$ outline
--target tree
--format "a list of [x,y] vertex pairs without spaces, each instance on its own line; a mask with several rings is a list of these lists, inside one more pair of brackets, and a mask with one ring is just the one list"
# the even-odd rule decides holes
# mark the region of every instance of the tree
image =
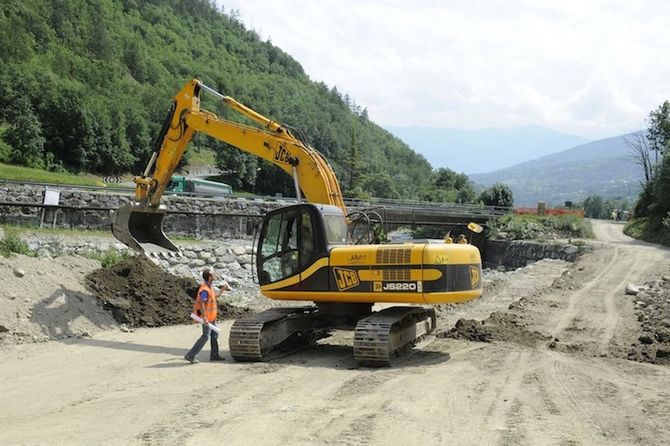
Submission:
[[514,203],[512,190],[505,184],[501,183],[497,183],[481,192],[478,201],[479,201],[486,205],[505,207],[512,207]]
[[632,152],[630,156],[633,160],[643,168],[645,179],[644,185],[648,183],[652,180],[653,174],[653,166],[651,158],[651,154],[652,150],[648,140],[641,132],[635,132],[635,133],[625,136],[624,140],[626,144]]
[[653,185],[653,194],[656,200],[655,205],[650,209],[651,213],[656,219],[657,223],[667,216],[670,211],[670,152],[666,151],[663,156],[657,170]]
[[647,135],[651,149],[656,153],[654,164],[658,164],[659,160],[670,146],[670,101],[666,101],[655,110],[650,113],[648,121],[649,125]]
[[605,214],[605,206],[603,200],[600,196],[590,195],[583,201],[582,206],[586,217],[591,218],[599,219],[600,218],[607,217]]
[[469,203],[474,201],[475,197],[475,193],[467,175],[457,173],[449,168],[439,168],[432,172],[430,183],[420,191],[419,198],[426,201],[437,202],[446,202]]
[[373,197],[386,198],[400,198],[400,195],[397,190],[395,181],[387,174],[382,174],[380,175],[372,175],[367,177],[364,183],[364,189],[369,192]]
[[358,185],[358,179],[361,162],[358,150],[356,138],[356,132],[354,127],[351,134],[351,144],[346,161],[347,167],[348,178],[347,190],[351,191],[355,190]]
[[10,114],[13,116],[11,127],[5,132],[4,138],[8,144],[12,147],[9,157],[10,162],[23,165],[35,167],[43,165],[43,152],[45,140],[42,134],[42,127],[27,98],[23,96],[19,96],[14,99]]

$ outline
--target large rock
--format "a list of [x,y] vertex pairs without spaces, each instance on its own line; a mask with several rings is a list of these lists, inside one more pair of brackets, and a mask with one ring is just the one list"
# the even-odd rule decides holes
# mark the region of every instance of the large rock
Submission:
[[241,269],[241,265],[237,262],[232,262],[226,265],[226,267],[230,270],[237,270]]
[[640,287],[637,286],[631,283],[630,283],[626,285],[625,290],[625,294],[628,295],[637,295],[640,291]]
[[191,270],[188,265],[182,264],[177,266],[173,269],[173,273],[176,275],[184,277],[192,277],[193,275]]
[[239,256],[243,255],[247,253],[247,251],[245,247],[240,245],[236,245],[238,246],[233,246],[232,249],[233,253],[237,256]]
[[565,254],[571,255],[576,254],[579,250],[580,249],[576,246],[572,245],[569,246],[564,249]]
[[189,259],[195,259],[198,257],[197,253],[192,250],[187,250],[183,251],[184,258],[185,257]]

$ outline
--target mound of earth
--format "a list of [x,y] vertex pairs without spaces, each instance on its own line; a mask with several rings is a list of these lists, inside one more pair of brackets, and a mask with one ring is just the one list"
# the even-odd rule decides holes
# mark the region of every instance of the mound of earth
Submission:
[[[172,275],[142,256],[129,258],[110,268],[101,268],[86,275],[86,286],[102,302],[105,309],[110,310],[115,320],[120,323],[135,327],[141,326],[152,327],[179,324],[191,322],[189,315],[192,310],[194,297],[197,292],[199,285],[195,280]],[[249,310],[231,306],[219,300],[219,318],[233,318]]]
[[470,319],[459,319],[451,330],[444,332],[438,333],[437,337],[471,340],[469,341],[488,342],[497,341],[512,342],[523,345],[533,346],[542,341],[546,341],[551,338],[536,331],[532,331],[525,328],[525,324],[519,316],[511,313],[503,312],[493,312],[488,318],[482,321]]
[[659,364],[670,364],[670,275],[665,275],[659,280],[653,280],[638,288],[634,286],[628,292],[634,300],[635,311],[641,330],[636,343],[632,344],[628,353],[628,359]]
[[97,299],[88,293],[84,285],[84,276],[100,267],[100,262],[77,256],[63,256],[56,259],[52,259],[20,255],[15,255],[9,258],[0,257],[0,346],[62,339],[83,336],[90,336],[102,331],[115,328],[117,324],[108,312],[104,310]]

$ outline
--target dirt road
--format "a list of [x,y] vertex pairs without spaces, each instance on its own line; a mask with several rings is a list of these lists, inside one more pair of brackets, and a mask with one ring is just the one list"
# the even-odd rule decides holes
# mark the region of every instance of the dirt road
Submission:
[[[627,282],[642,282],[647,276],[670,271],[669,251],[630,240],[622,234],[620,225],[594,221],[600,247],[573,265],[546,260],[514,274],[478,301],[455,309],[457,315],[485,319],[492,311],[513,312],[523,323],[509,328],[542,334],[542,342],[478,342],[439,338],[397,362],[393,368],[377,370],[358,368],[352,358],[350,333],[340,333],[309,350],[264,364],[213,363],[185,364],[182,355],[198,335],[195,325],[139,330],[133,333],[105,332],[90,338],[11,347],[0,351],[0,444],[344,444],[500,445],[519,444],[593,445],[670,444],[670,368],[622,360],[637,331],[631,299],[622,292]],[[441,317],[442,328],[449,329],[456,317],[448,314]],[[222,341],[225,346],[229,322],[223,326]]]

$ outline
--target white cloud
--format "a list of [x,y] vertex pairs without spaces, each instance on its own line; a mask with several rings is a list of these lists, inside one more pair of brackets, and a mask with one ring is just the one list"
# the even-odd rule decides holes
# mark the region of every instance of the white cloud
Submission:
[[640,128],[647,114],[670,96],[670,1],[583,1],[539,2],[531,0],[487,1],[372,1],[243,0],[221,1],[226,10],[239,9],[243,22],[296,58],[311,77],[349,94],[359,104],[368,108],[372,120],[383,125],[417,125],[462,128],[499,127],[536,124],[591,137],[604,137]]

